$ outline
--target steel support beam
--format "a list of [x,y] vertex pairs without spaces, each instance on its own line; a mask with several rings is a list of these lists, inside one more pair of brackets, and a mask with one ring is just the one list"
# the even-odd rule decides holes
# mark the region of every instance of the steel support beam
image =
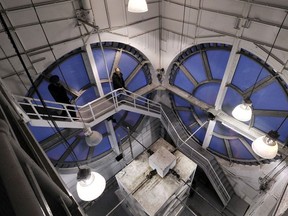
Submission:
[[[215,110],[221,110],[223,102],[227,92],[227,84],[231,83],[234,74],[240,58],[240,54],[237,54],[239,50],[240,38],[233,39],[234,40],[232,48],[224,74],[218,93],[215,103]],[[216,123],[217,122],[213,123],[210,121],[212,123],[209,123],[207,131],[205,135],[205,136],[202,147],[206,149],[209,145],[212,138],[213,133]],[[243,34],[244,28],[243,26],[246,20],[245,18],[244,18],[240,20],[239,24],[240,28],[237,32],[236,35],[240,37]],[[247,17],[251,8],[247,4],[243,12],[243,17]],[[229,159],[231,155],[228,154]]]
[[259,137],[264,135],[266,134],[257,129],[249,127],[249,125],[239,121],[223,112],[218,112],[215,110],[210,109],[209,111],[214,114],[215,113],[217,113],[216,116],[216,120],[220,122],[225,126],[229,128],[243,136],[253,141],[254,140]]
[[197,81],[191,74],[183,64],[179,64],[178,62],[176,63],[177,65],[183,72],[192,84],[196,87],[198,86],[198,82]]
[[[211,113],[216,116],[216,120],[220,122],[225,126],[252,141],[261,136],[263,136],[267,134],[255,128],[252,128],[248,125],[244,123],[239,121],[223,112],[224,111],[217,110],[187,93],[173,86],[165,86],[166,89],[181,97],[189,102],[194,105],[199,107],[201,109]],[[279,153],[285,152],[285,149],[279,148]],[[283,146],[283,143],[282,143],[277,142],[282,146]]]
[[88,60],[91,66],[92,70],[96,83],[97,88],[100,95],[101,96],[105,95],[104,94],[104,93],[101,83],[98,70],[96,64],[93,54],[90,44],[86,44],[85,47],[88,58]]
[[229,158],[231,164],[231,158],[232,160],[233,156],[232,152],[231,147],[228,140],[226,138],[224,141],[225,147],[227,151],[227,154]]
[[223,102],[227,91],[227,89],[226,85],[230,83],[232,79],[236,68],[239,61],[240,55],[236,53],[239,51],[239,46],[240,40],[238,39],[236,39],[233,44],[232,49],[230,53],[229,59],[224,73],[217,97],[215,103],[215,108],[216,110],[220,110],[222,107]]
[[203,61],[203,66],[204,64],[205,71],[207,78],[209,81],[213,79],[211,70],[208,59],[207,53],[202,51],[201,49],[200,53]]
[[150,63],[147,61],[142,61],[142,63],[141,61],[139,65],[138,63],[138,65],[127,78],[125,82],[126,86],[127,86],[139,71],[141,69],[145,63]]
[[207,104],[204,102],[196,98],[190,94],[174,86],[169,85],[171,84],[165,84],[167,85],[163,85],[163,87],[177,95],[183,98],[188,101],[192,104],[199,107],[200,109],[208,111],[208,109],[212,108],[212,106]]
[[216,123],[216,121],[209,121],[209,122],[206,132],[204,140],[202,146],[205,150],[209,145],[212,138],[213,133]]

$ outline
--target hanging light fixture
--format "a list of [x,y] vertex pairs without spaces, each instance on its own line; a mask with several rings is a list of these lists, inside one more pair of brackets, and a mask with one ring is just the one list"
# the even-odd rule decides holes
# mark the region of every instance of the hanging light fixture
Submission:
[[88,168],[84,169],[79,169],[78,173],[77,174],[77,185],[76,187],[79,198],[84,201],[91,201],[97,198],[104,192],[106,185],[106,181],[104,177],[98,173],[97,172],[93,172]]
[[251,109],[252,104],[251,100],[249,98],[245,98],[247,99],[244,99],[243,103],[236,106],[232,112],[232,116],[237,119],[244,122],[250,120],[252,116],[252,107]]
[[285,21],[288,13],[287,12],[281,24],[273,43],[269,52],[263,65],[262,66],[260,71],[256,79],[252,89],[248,97],[245,97],[242,103],[243,104],[238,105],[233,109],[232,114],[233,117],[240,121],[247,121],[251,120],[252,114],[252,102],[250,98],[254,91],[258,80],[264,68],[264,65],[266,65],[267,61],[269,58],[274,47],[276,41],[282,28]]
[[103,138],[102,134],[100,134],[100,133],[96,131],[92,131],[90,127],[89,127],[87,128],[86,128],[84,132],[85,136],[85,140],[87,144],[89,147],[93,147],[97,145],[101,142]]
[[279,127],[278,127],[276,131],[270,130],[267,135],[259,137],[254,142],[253,140],[252,147],[253,151],[259,156],[266,159],[273,159],[277,154],[278,150],[278,146],[277,139],[279,138],[279,134],[278,131],[287,119],[288,115],[287,115],[281,123]]
[[267,135],[259,137],[254,142],[253,140],[252,147],[253,151],[259,156],[266,159],[273,159],[277,154],[278,150],[278,146],[277,141],[276,141],[279,136],[280,135],[276,132],[278,131],[269,131]]
[[128,11],[134,13],[140,13],[147,12],[148,10],[148,8],[146,0],[129,0],[128,5]]

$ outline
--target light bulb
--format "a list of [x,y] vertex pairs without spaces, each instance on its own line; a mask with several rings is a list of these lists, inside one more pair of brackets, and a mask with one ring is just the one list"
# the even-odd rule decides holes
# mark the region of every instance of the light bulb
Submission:
[[79,198],[84,201],[91,201],[99,197],[103,192],[106,186],[106,181],[104,177],[98,173],[96,172],[91,172],[91,174],[84,179],[78,181],[76,187]]
[[259,156],[266,159],[273,159],[277,154],[278,150],[278,146],[277,141],[272,139],[267,136],[262,136],[253,141],[252,146],[253,151]]
[[129,0],[128,5],[128,11],[134,13],[140,13],[147,12],[148,10],[148,8],[146,0]]
[[102,134],[100,134],[100,133],[96,131],[92,131],[91,128],[87,128],[85,132],[85,140],[88,146],[93,147],[97,145],[101,142],[103,138]]
[[250,104],[243,103],[238,105],[237,105],[232,112],[232,116],[238,120],[243,122],[251,120],[252,115],[252,111],[251,106]]

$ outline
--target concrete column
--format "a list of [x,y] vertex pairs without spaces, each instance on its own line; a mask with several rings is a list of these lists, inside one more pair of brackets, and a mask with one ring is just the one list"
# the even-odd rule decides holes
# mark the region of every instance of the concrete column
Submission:
[[0,156],[1,160],[0,167],[0,175],[9,198],[13,208],[16,215],[23,216],[39,215],[39,216],[43,215],[41,208],[32,188],[14,152],[10,143],[10,138],[9,129],[5,121],[0,120],[0,133],[1,147]]

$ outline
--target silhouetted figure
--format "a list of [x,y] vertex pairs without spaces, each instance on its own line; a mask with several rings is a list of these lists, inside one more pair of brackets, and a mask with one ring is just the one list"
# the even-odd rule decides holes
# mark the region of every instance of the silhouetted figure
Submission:
[[[126,89],[125,84],[125,82],[123,78],[123,73],[122,75],[121,71],[119,67],[116,67],[114,72],[112,76],[112,82],[114,90],[122,88]],[[116,122],[116,121],[114,117],[112,116],[106,119],[109,120],[107,121],[112,120],[115,124]],[[121,95],[122,94],[118,95],[118,100],[121,100]],[[125,93],[124,91],[123,93]]]
[[113,86],[114,90],[121,88],[122,88],[126,89],[125,84],[125,82],[123,78],[123,74],[121,72],[120,68],[116,67],[118,68],[115,68],[115,72],[113,74],[112,78]]
[[[49,83],[48,89],[50,93],[56,102],[62,103],[71,104],[70,101],[69,97],[68,97],[66,89],[63,86],[59,81],[59,76],[55,75],[54,75],[49,78],[50,85]],[[67,109],[69,109],[69,114],[70,112],[71,117],[76,117],[76,113],[74,107],[72,106],[67,106]],[[66,115],[68,114],[64,111],[62,111],[61,115]]]

